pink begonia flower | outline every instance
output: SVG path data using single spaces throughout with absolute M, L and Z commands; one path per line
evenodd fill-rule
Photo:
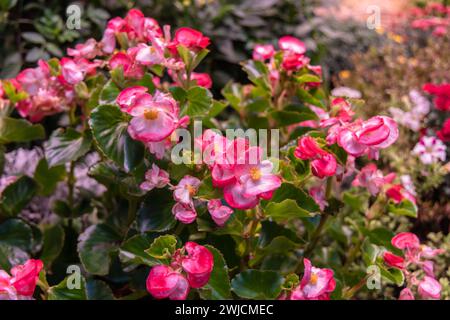
M 353 156 L 358 157 L 368 152 L 370 158 L 377 158 L 379 150 L 390 146 L 397 140 L 399 133 L 396 122 L 390 118 L 385 116 L 376 116 L 364 122 L 360 121 L 334 128 L 335 127 L 330 128 L 329 135 L 332 135 L 327 138 L 327 142 L 332 144 L 334 139 L 331 137 L 336 137 L 338 145 L 342 147 L 348 153 Z
M 361 170 L 357 175 L 352 183 L 353 186 L 363 187 L 367 188 L 369 192 L 373 195 L 377 195 L 380 191 L 384 185 L 391 183 L 395 178 L 396 175 L 393 173 L 384 176 L 382 172 L 377 167 L 374 163 L 370 163 L 361 169 Z
M 315 139 L 311 137 L 307 136 L 299 139 L 297 148 L 295 149 L 294 154 L 297 158 L 304 160 L 312 160 L 311 165 L 312 173 L 316 176 L 320 178 L 324 178 L 326 176 L 333 176 L 336 172 L 337 166 L 337 162 L 334 156 L 320 148 Z
M 189 224 L 193 222 L 194 222 L 197 217 L 197 213 L 192 203 L 186 204 L 179 202 L 178 202 L 173 206 L 172 211 L 172 213 L 176 219 L 177 220 L 184 224 Z
M 321 179 L 325 177 L 327 177 L 335 175 L 337 167 L 337 162 L 333 154 L 328 153 L 318 158 L 311 161 L 311 168 L 313 175 Z
M 198 73 L 192 72 L 191 75 L 191 80 L 195 80 L 198 86 L 200 86 L 209 89 L 212 87 L 212 80 L 209 74 L 205 73 Z
M 76 45 L 75 48 L 68 48 L 67 50 L 67 54 L 72 57 L 76 58 L 93 59 L 99 55 L 101 53 L 98 47 L 97 41 L 95 39 L 91 38 L 92 39 L 88 39 L 85 43 L 79 44 Z
M 155 188 L 162 188 L 166 186 L 170 181 L 168 172 L 164 170 L 159 168 L 156 164 L 152 164 L 152 169 L 151 169 L 145 173 L 145 179 L 146 179 L 140 186 L 140 188 L 146 191 L 149 191 Z
M 440 283 L 432 277 L 426 275 L 420 282 L 418 286 L 418 291 L 421 297 L 425 299 L 440 299 L 442 287 Z
M 184 247 L 187 252 L 187 256 L 182 258 L 181 263 L 183 270 L 187 273 L 187 277 L 189 284 L 192 288 L 200 288 L 207 284 L 214 266 L 214 258 L 211 252 L 205 247 L 197 244 L 193 242 L 187 242 Z
M 386 190 L 386 196 L 393 201 L 398 204 L 399 203 L 406 199 L 407 200 L 411 201 L 412 203 L 416 204 L 416 200 L 414 196 L 403 187 L 403 185 L 399 184 L 395 184 Z
M 147 44 L 140 43 L 137 47 L 136 57 L 136 61 L 141 64 L 147 66 L 151 66 L 159 64 L 163 64 L 164 60 L 165 61 L 164 57 L 155 47 L 146 45 Z
M 427 260 L 422 264 L 422 268 L 426 275 L 432 277 L 434 277 L 434 263 L 431 261 Z
M 213 199 L 208 201 L 207 207 L 213 221 L 219 226 L 224 226 L 225 224 L 228 220 L 233 212 L 233 211 L 230 207 L 222 205 L 222 201 L 219 199 Z
M 450 111 L 450 84 L 447 83 L 439 85 L 428 83 L 423 86 L 423 90 L 428 93 L 434 96 L 434 102 L 436 109 L 443 111 Z
M 306 47 L 304 43 L 300 40 L 292 36 L 282 36 L 278 41 L 278 45 L 280 49 L 280 50 L 292 52 L 293 53 L 302 55 L 302 54 L 306 53 Z
M 174 37 L 172 44 L 170 46 L 172 52 L 176 52 L 176 46 L 181 45 L 191 50 L 196 51 L 207 47 L 210 43 L 210 39 L 204 36 L 200 31 L 186 27 L 182 27 L 177 30 Z
M 174 199 L 178 202 L 185 204 L 190 204 L 192 201 L 192 197 L 196 194 L 201 183 L 201 182 L 198 178 L 187 175 L 183 177 L 175 188 L 173 193 Z
M 398 300 L 415 300 L 415 298 L 412 292 L 409 288 L 404 288 L 400 293 Z
M 302 68 L 308 65 L 310 61 L 310 59 L 302 54 L 291 53 L 289 52 L 283 56 L 282 66 L 285 70 L 290 71 L 294 71 Z
M 62 58 L 60 62 L 61 64 L 61 72 L 63 77 L 66 82 L 72 85 L 74 85 L 80 82 L 84 79 L 85 73 L 75 61 L 69 58 Z
M 146 286 L 147 290 L 154 298 L 159 299 L 169 298 L 171 300 L 185 300 L 189 292 L 189 284 L 185 277 L 178 272 L 173 270 L 169 266 L 163 265 L 157 265 L 151 269 L 146 281 Z
M 438 138 L 445 142 L 450 142 L 450 118 L 447 118 L 443 124 L 441 130 L 437 131 L 437 134 Z
M 383 259 L 386 264 L 391 267 L 394 267 L 399 269 L 403 269 L 404 267 L 404 262 L 405 262 L 404 258 L 396 255 L 388 251 L 387 251 L 383 253 Z
M 155 142 L 146 142 L 145 144 L 151 154 L 154 154 L 157 159 L 161 159 L 163 158 L 166 151 L 167 150 L 171 148 L 172 144 L 170 138 L 170 137 L 167 138 L 161 141 Z
M 312 198 L 313 196 L 314 201 L 319 205 L 320 210 L 324 210 L 327 205 L 328 207 L 328 202 L 326 201 L 325 194 L 325 189 L 323 185 L 320 186 L 312 187 L 309 189 L 309 193 Z
M 296 150 L 295 148 L 294 155 L 298 158 L 304 160 L 309 160 L 314 158 L 318 156 L 325 155 L 327 154 L 327 152 L 320 148 L 318 144 L 315 139 L 309 136 L 305 136 L 307 137 L 302 137 L 298 140 L 298 144 Z
M 418 238 L 415 234 L 408 232 L 401 232 L 403 233 L 399 233 L 392 238 L 391 242 L 393 246 L 401 250 L 410 249 L 416 249 L 420 247 L 420 242 Z
M 141 86 L 132 86 L 134 87 L 129 87 L 121 91 L 119 95 L 117 96 L 116 101 L 117 103 L 120 107 L 123 112 L 125 112 L 129 113 L 134 106 L 136 100 L 143 94 L 148 92 L 148 88 Z
M 26 69 L 19 73 L 16 78 L 11 81 L 18 91 L 24 90 L 28 95 L 27 99 L 22 100 L 15 105 L 21 117 L 28 117 L 30 121 L 35 122 L 39 121 L 46 116 L 55 114 L 69 109 L 75 97 L 74 91 L 72 86 L 67 86 L 61 79 L 61 77 L 52 76 L 50 72 L 50 68 L 47 62 L 39 59 L 37 68 L 31 69 Z
M 252 196 L 248 197 L 244 196 L 244 189 L 243 185 L 237 182 L 233 184 L 226 185 L 223 191 L 225 200 L 231 207 L 236 209 L 245 210 L 253 208 L 260 202 L 257 196 Z
M 16 266 L 11 269 L 11 275 L 14 277 L 11 279 L 11 283 L 15 288 L 17 293 L 24 296 L 31 296 L 35 289 L 39 274 L 43 267 L 43 262 L 40 260 L 29 259 L 25 264 Z
M 304 274 L 302 279 L 300 283 L 294 290 L 291 294 L 290 300 L 329 300 L 329 294 L 335 290 L 336 284 L 334 277 L 334 273 L 332 269 L 318 268 L 312 266 L 310 260 L 304 257 Z
M 446 157 L 446 147 L 444 143 L 440 140 L 435 137 L 431 137 L 423 136 L 415 146 L 412 153 L 418 156 L 422 163 L 428 165 L 441 161 L 445 161 Z
M 273 45 L 269 44 L 258 44 L 254 46 L 252 58 L 253 56 L 253 60 L 257 60 L 264 61 L 270 59 L 274 56 L 275 52 Z
M 128 49 L 126 53 L 122 52 L 119 52 L 113 55 L 109 61 L 109 66 L 111 70 L 119 68 L 123 68 L 123 73 L 126 78 L 141 79 L 144 75 L 145 71 L 143 66 L 136 61 L 136 56 L 139 50 L 140 49 L 136 47 Z
M 273 164 L 269 160 L 265 160 L 260 163 L 256 165 L 249 165 L 237 166 L 240 168 L 236 170 L 236 174 L 239 178 L 240 183 L 243 185 L 243 196 L 248 197 L 257 196 L 263 193 L 269 192 L 278 189 L 281 185 L 281 179 L 276 175 L 272 173 L 273 169 Z
M 135 99 L 134 103 L 129 112 L 133 117 L 130 122 L 128 129 L 130 136 L 145 143 L 150 142 L 159 142 L 170 136 L 174 131 L 184 120 L 182 119 L 178 119 L 179 109 L 175 100 L 168 94 L 165 94 L 158 91 L 157 90 L 154 96 L 147 93 L 142 94 Z
M 34 292 L 38 280 L 39 274 L 43 267 L 43 262 L 39 260 L 30 259 L 22 265 L 17 265 L 11 269 L 11 276 L 6 272 L 0 269 L 0 299 L 15 300 L 22 300 L 31 298 Z

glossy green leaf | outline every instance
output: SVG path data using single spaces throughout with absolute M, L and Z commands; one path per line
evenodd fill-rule
M 38 188 L 37 183 L 32 179 L 27 176 L 22 176 L 13 183 L 9 185 L 5 188 L 1 194 L 0 199 L 0 215 L 11 217 L 16 216 L 26 206 L 36 193 Z
M 200 294 L 203 299 L 214 300 L 225 300 L 231 298 L 231 287 L 228 273 L 229 271 L 225 260 L 221 252 L 215 248 L 207 244 L 206 247 L 213 255 L 214 259 L 214 267 L 211 273 L 210 278 L 207 284 L 199 290 Z
M 61 129 L 55 130 L 48 141 L 44 144 L 45 150 L 45 155 L 49 165 L 51 167 L 68 163 L 72 161 L 76 161 L 90 150 L 92 139 L 91 134 L 83 134 L 71 128 L 67 128 L 66 130 Z
M 42 158 L 39 162 L 36 168 L 34 175 L 34 179 L 37 183 L 39 187 L 39 194 L 41 195 L 48 196 L 52 194 L 55 190 L 59 182 L 63 180 L 66 176 L 66 169 L 64 165 L 61 165 L 49 168 L 46 158 Z
M 176 250 L 177 240 L 173 235 L 164 235 L 155 239 L 147 250 L 144 252 L 156 259 L 164 261 L 168 261 Z
M 276 299 L 281 292 L 282 286 L 284 282 L 284 278 L 277 272 L 273 271 L 263 271 L 250 269 L 240 273 L 233 278 L 231 285 L 233 290 L 239 297 L 247 299 L 256 299 L 260 300 L 271 299 Z
M 111 105 L 101 105 L 92 111 L 89 123 L 93 132 L 94 138 L 101 151 L 109 158 L 128 171 L 131 171 L 143 162 L 144 152 L 144 145 L 140 142 L 132 139 L 129 135 L 127 131 L 128 124 L 127 117 L 118 107 Z
M 109 226 L 105 224 L 96 224 L 98 225 L 93 225 L 88 228 L 79 236 L 78 251 L 80 259 L 84 267 L 89 273 L 97 275 L 107 275 L 110 268 L 111 258 L 111 254 L 117 249 L 118 243 L 121 239 L 121 236 Z
M 27 142 L 35 140 L 44 139 L 45 137 L 45 131 L 42 125 L 38 124 L 32 124 L 27 121 L 23 119 L 17 119 L 6 117 L 0 117 L 0 143 L 5 144 L 15 142 Z
M 44 265 L 48 268 L 54 260 L 58 257 L 61 252 L 64 245 L 65 238 L 65 234 L 64 230 L 61 225 L 57 224 L 56 225 L 45 227 L 43 231 L 43 245 L 42 252 L 40 258 L 44 263 Z

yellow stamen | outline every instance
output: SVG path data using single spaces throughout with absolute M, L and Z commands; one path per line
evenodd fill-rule
M 318 279 L 318 275 L 313 273 L 311 276 L 310 281 L 311 284 L 314 285 L 317 283 Z
M 261 172 L 258 167 L 254 167 L 250 169 L 250 175 L 253 181 L 254 180 L 259 180 L 261 177 Z
M 196 189 L 196 188 L 190 185 L 186 185 L 186 188 L 191 196 L 195 195 L 197 190 Z
M 144 115 L 145 119 L 149 120 L 153 120 L 157 119 L 158 115 L 158 110 L 154 109 L 152 109 L 144 111 Z

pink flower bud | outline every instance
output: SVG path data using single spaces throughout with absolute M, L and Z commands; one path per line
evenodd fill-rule
M 412 249 L 421 247 L 420 246 L 420 242 L 418 238 L 415 234 L 408 232 L 402 232 L 393 237 L 391 241 L 392 245 L 397 248 L 403 250 L 408 248 Z
M 38 278 L 39 278 L 39 274 L 43 267 L 43 262 L 40 260 L 29 259 L 26 263 L 22 265 L 18 265 L 11 269 L 11 273 L 13 277 L 11 280 L 11 284 L 19 295 L 28 296 L 32 296 L 34 292 Z
M 230 208 L 226 206 L 222 205 L 222 203 L 220 199 L 213 199 L 209 201 L 208 202 L 207 207 L 210 214 L 215 223 L 220 226 L 223 226 L 229 218 L 233 212 L 234 211 Z
M 185 300 L 189 292 L 189 286 L 188 282 L 184 276 L 177 272 L 172 270 L 170 267 L 163 265 L 159 265 L 152 268 L 147 278 L 146 283 L 147 290 L 151 295 L 157 299 L 161 299 L 168 298 L 172 300 Z
M 419 283 L 418 287 L 418 291 L 422 298 L 427 299 L 439 299 L 440 297 L 442 288 L 440 283 L 436 280 L 433 278 L 429 276 L 425 276 L 423 280 Z
M 398 300 L 415 300 L 415 298 L 412 292 L 409 288 L 404 288 L 400 293 Z
M 404 267 L 404 258 L 396 255 L 388 251 L 385 251 L 383 255 L 384 262 L 390 267 L 394 267 L 399 269 L 403 269 Z
M 193 242 L 188 242 L 184 245 L 187 252 L 187 257 L 182 258 L 182 265 L 183 269 L 187 274 L 187 278 L 189 283 L 192 288 L 200 288 L 207 284 L 209 280 L 214 264 L 214 259 L 212 253 L 205 247 L 197 244 Z

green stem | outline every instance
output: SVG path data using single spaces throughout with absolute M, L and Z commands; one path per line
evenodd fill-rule
M 69 227 L 72 227 L 73 221 L 73 213 L 72 211 L 74 207 L 74 192 L 76 180 L 74 173 L 75 166 L 75 162 L 73 160 L 70 164 L 70 166 L 69 175 L 67 180 L 68 192 L 68 202 L 70 210 L 71 210 L 70 215 L 68 222 Z
M 320 238 L 320 236 L 325 225 L 329 217 L 330 216 L 328 212 L 324 212 L 321 217 L 319 224 L 315 230 L 311 237 L 311 241 L 310 241 L 305 250 L 303 256 L 307 257 L 312 253 L 316 246 Z M 329 177 L 327 180 L 325 199 L 329 199 L 331 195 L 333 182 L 333 177 Z M 302 267 L 302 263 L 300 261 L 299 264 L 297 268 L 297 272 Z
M 342 297 L 345 300 L 351 299 L 362 287 L 366 284 L 367 280 L 373 274 L 368 274 L 370 275 L 367 275 L 359 281 L 356 285 L 349 289 L 345 291 Z

